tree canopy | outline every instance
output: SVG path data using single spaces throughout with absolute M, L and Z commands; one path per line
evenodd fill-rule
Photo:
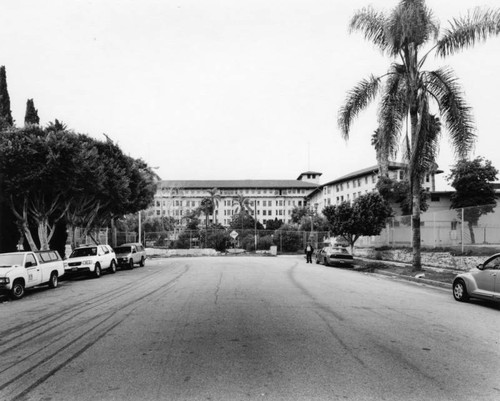
M 473 160 L 461 160 L 456 163 L 447 179 L 450 184 L 455 190 L 451 197 L 451 208 L 457 209 L 464 208 L 463 213 L 463 218 L 468 224 L 471 239 L 471 243 L 475 244 L 475 238 L 473 226 L 477 224 L 481 216 L 494 211 L 496 204 L 496 196 L 493 182 L 497 179 L 498 171 L 491 163 L 492 162 L 481 157 L 478 157 Z M 461 209 L 458 213 L 461 219 L 462 213 Z
M 39 124 L 40 120 L 39 116 L 38 115 L 38 110 L 35 108 L 33 99 L 28 99 L 27 101 L 26 108 L 25 117 L 24 121 L 25 125 L 32 124 Z
M 65 130 L 45 130 L 35 125 L 30 125 L 21 129 L 11 129 L 2 133 L 0 137 L 0 174 L 3 178 L 0 184 L 0 190 L 16 217 L 31 248 L 38 249 L 31 231 L 32 225 L 36 227 L 41 249 L 47 249 L 57 223 L 64 217 L 69 224 L 89 230 L 93 228 L 107 226 L 111 219 L 144 209 L 152 201 L 156 188 L 155 182 L 157 177 L 144 161 L 134 159 L 124 154 L 116 144 L 109 140 L 103 142 L 84 135 Z
M 0 127 L 5 128 L 3 127 L 13 126 L 14 122 L 11 111 L 10 98 L 7 87 L 6 71 L 5 66 L 1 66 L 0 69 Z
M 385 226 L 387 218 L 391 216 L 392 210 L 388 203 L 378 193 L 369 193 L 359 197 L 351 203 L 346 202 L 336 205 L 326 206 L 322 212 L 328 221 L 333 236 L 340 236 L 345 239 L 352 248 L 360 236 L 366 236 L 379 235 L 381 231 Z

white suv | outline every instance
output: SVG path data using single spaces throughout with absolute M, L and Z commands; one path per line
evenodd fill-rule
M 68 258 L 64 263 L 66 275 L 89 274 L 96 278 L 100 277 L 103 270 L 107 270 L 110 273 L 115 273 L 117 268 L 116 256 L 112 248 L 108 245 L 86 245 L 74 249 Z

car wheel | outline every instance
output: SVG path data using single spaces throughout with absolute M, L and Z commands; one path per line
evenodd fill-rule
M 50 278 L 48 285 L 50 289 L 51 287 L 52 289 L 57 288 L 58 284 L 58 275 L 56 272 L 52 272 Z
M 99 264 L 96 264 L 95 267 L 95 269 L 93 273 L 93 277 L 95 278 L 99 278 L 101 275 L 101 268 Z
M 320 262 L 318 258 L 316 258 L 316 264 L 319 264 Z
M 460 280 L 456 280 L 453 284 L 453 295 L 456 301 L 464 302 L 468 301 L 469 297 L 464 281 L 459 279 Z
M 117 269 L 116 264 L 114 260 L 112 260 L 109 270 L 110 273 L 112 274 L 116 273 Z
M 141 257 L 141 260 L 139 265 L 140 267 L 144 267 L 145 265 L 145 258 L 143 257 Z
M 10 295 L 12 299 L 16 300 L 20 299 L 24 296 L 25 290 L 23 282 L 19 280 L 15 280 L 13 284 Z
M 131 271 L 134 267 L 134 264 L 133 259 L 130 259 L 129 262 L 129 268 Z
M 330 265 L 326 258 L 324 258 L 323 262 L 324 260 L 324 265 L 327 266 L 329 266 Z

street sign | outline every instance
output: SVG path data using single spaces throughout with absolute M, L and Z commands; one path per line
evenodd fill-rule
M 234 239 L 236 239 L 238 235 L 238 234 L 237 232 L 233 230 L 230 234 L 230 236 Z

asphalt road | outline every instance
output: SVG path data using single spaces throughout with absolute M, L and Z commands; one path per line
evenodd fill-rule
M 500 306 L 483 303 L 462 304 L 455 301 L 449 291 L 352 271 L 309 264 L 301 257 L 202 257 L 150 260 L 145 267 L 92 279 L 63 281 L 57 290 L 42 289 L 31 291 L 20 301 L 0 303 L 0 400 L 12 400 L 365 400 L 500 400 Z

